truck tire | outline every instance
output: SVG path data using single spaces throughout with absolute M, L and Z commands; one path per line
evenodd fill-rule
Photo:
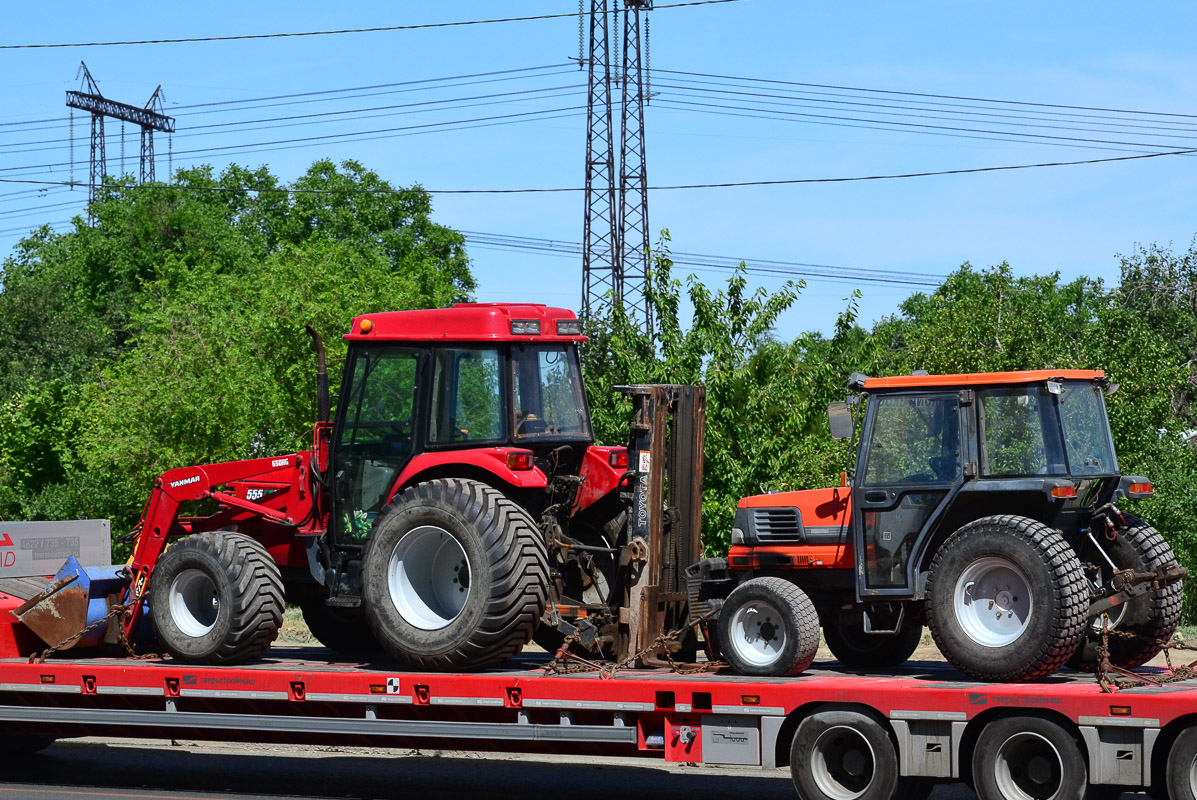
M 462 479 L 436 479 L 407 488 L 377 517 L 363 551 L 361 574 L 364 610 L 369 628 L 384 650 L 403 665 L 426 670 L 478 670 L 504 663 L 528 644 L 546 607 L 548 595 L 548 568 L 543 539 L 530 515 L 498 491 L 477 481 Z
M 1040 717 L 1024 716 L 1009 716 L 988 723 L 982 730 L 974 746 L 972 760 L 972 781 L 979 800 L 1014 800 L 1018 798 L 1051 798 L 1055 800 L 1084 800 L 1089 789 L 1086 761 L 1079 744 L 1072 734 L 1054 722 Z
M 161 646 L 176 659 L 193 664 L 236 664 L 261 656 L 278 636 L 284 608 L 282 580 L 277 565 L 261 544 L 244 534 L 220 531 L 195 534 L 180 539 L 167 548 L 159 560 L 150 580 L 149 605 L 155 634 Z
M 930 780 L 900 776 L 897 748 L 884 724 L 868 714 L 853 710 L 825 710 L 816 712 L 802 720 L 795 733 L 790 752 L 790 764 L 792 780 L 798 795 L 807 800 L 920 800 L 928 795 L 932 787 Z
M 1058 531 L 1034 520 L 1018 516 L 994 516 L 978 519 L 952 534 L 938 551 L 930 567 L 926 606 L 927 622 L 936 643 L 947 660 L 961 672 L 977 680 L 997 682 L 1029 681 L 1055 672 L 1071 658 L 1083 637 L 1090 594 L 1082 567 L 1073 549 Z
M 1170 640 L 1180 620 L 1183 597 L 1183 584 L 1175 582 L 1133 599 L 1110 612 L 1110 630 L 1132 635 L 1137 638 L 1109 637 L 1109 655 L 1112 665 L 1128 669 L 1143 665 L 1160 652 L 1163 642 Z M 1113 540 L 1099 538 L 1100 545 L 1119 570 L 1130 569 L 1141 571 L 1157 568 L 1176 560 L 1173 550 L 1153 527 L 1130 515 L 1125 515 L 1127 526 L 1119 530 Z M 1098 660 L 1097 651 L 1101 638 L 1101 618 L 1088 624 L 1082 643 L 1068 665 L 1077 670 L 1092 672 L 1096 670 Z M 1102 556 L 1095 552 L 1091 560 L 1101 568 L 1102 581 L 1109 580 L 1113 571 Z
M 1197 800 L 1197 726 L 1190 725 L 1178 735 L 1169 752 L 1164 783 L 1167 790 L 1167 797 L 1171 800 Z
M 819 645 L 819 625 L 817 613 L 809 597 L 795 584 L 778 577 L 763 577 L 745 581 L 732 591 L 719 613 L 718 625 L 720 646 L 724 657 L 737 674 L 752 676 L 794 676 L 806 670 L 813 661 Z
M 383 651 L 371 632 L 363 614 L 358 609 L 344 609 L 327 605 L 324 599 L 318 596 L 310 596 L 303 599 L 299 605 L 305 622 L 312 636 L 323 646 L 338 653 L 345 654 L 376 654 Z
M 922 639 L 923 626 L 917 623 L 907 624 L 898 633 L 891 635 L 866 633 L 861 625 L 841 624 L 826 626 L 823 631 L 827 646 L 843 666 L 867 668 L 896 667 L 906 662 L 914 653 Z

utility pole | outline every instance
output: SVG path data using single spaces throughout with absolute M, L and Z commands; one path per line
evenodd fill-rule
M 641 46 L 641 11 L 652 11 L 653 0 L 625 0 L 623 15 L 623 45 L 621 79 L 622 95 L 620 170 L 618 198 L 619 218 L 616 261 L 622 282 L 621 299 L 629 318 L 641 325 L 650 337 L 653 333 L 652 311 L 647 296 L 651 276 L 649 251 L 648 204 L 645 146 L 644 108 L 646 96 Z
M 582 316 L 601 314 L 610 302 L 621 303 L 622 283 L 618 270 L 618 232 L 616 216 L 614 145 L 613 140 L 608 0 L 590 0 L 589 29 L 589 59 L 579 58 L 580 64 L 585 61 L 588 71 L 588 98 L 582 260 Z
M 78 74 L 82 76 L 81 91 L 67 91 L 66 106 L 79 109 L 91 113 L 91 147 L 89 177 L 89 218 L 90 207 L 96 200 L 97 192 L 107 174 L 104 124 L 106 116 L 138 125 L 141 129 L 141 152 L 139 178 L 141 183 L 155 180 L 153 131 L 173 133 L 175 129 L 175 119 L 164 114 L 162 89 L 159 85 L 143 108 L 104 98 L 85 64 L 81 62 Z

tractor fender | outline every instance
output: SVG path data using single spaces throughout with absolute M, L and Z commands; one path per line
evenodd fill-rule
M 387 499 L 388 504 L 405 487 L 414 483 L 425 473 L 433 472 L 437 477 L 444 477 L 451 474 L 460 475 L 463 467 L 476 469 L 493 475 L 498 482 L 521 489 L 543 489 L 549 484 L 546 475 L 537 466 L 527 470 L 514 470 L 508 467 L 508 453 L 528 453 L 524 448 L 492 447 L 469 450 L 455 450 L 424 453 L 412 459 L 400 473 Z
M 585 453 L 579 474 L 583 481 L 576 497 L 573 511 L 574 515 L 591 506 L 617 489 L 627 472 L 627 448 L 620 446 L 589 446 Z

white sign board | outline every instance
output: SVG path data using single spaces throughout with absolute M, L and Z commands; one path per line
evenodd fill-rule
M 50 576 L 56 573 L 69 556 L 75 556 L 83 566 L 111 566 L 111 524 L 109 520 L 68 521 L 0 522 L 0 577 L 21 577 Z

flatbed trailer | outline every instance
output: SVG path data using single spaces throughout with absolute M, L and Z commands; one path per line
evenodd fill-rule
M 1044 722 L 1066 733 L 1082 757 L 1082 792 L 1118 787 L 1151 787 L 1167 796 L 1167 772 L 1180 770 L 1190 788 L 1196 779 L 1197 679 L 1103 693 L 1091 675 L 1065 673 L 1033 684 L 986 684 L 968 681 L 944 663 L 920 662 L 885 676 L 821 664 L 795 679 L 749 679 L 717 673 L 682 674 L 644 670 L 555 674 L 544 671 L 545 654 L 525 654 L 503 669 L 474 674 L 413 673 L 379 663 L 337 663 L 321 648 L 278 647 L 256 664 L 234 667 L 194 667 L 167 659 L 72 658 L 60 653 L 41 664 L 18 658 L 0 659 L 0 723 L 8 743 L 85 736 L 107 736 L 581 755 L 604 759 L 647 757 L 673 762 L 779 768 L 790 766 L 801 797 L 872 797 L 857 790 L 888 770 L 902 774 L 905 797 L 912 783 L 927 791 L 934 781 L 972 781 L 982 797 L 1038 796 L 1025 785 L 1027 764 L 1049 752 L 1060 756 L 1047 777 L 1066 787 L 1077 771 L 1066 750 L 1043 729 Z M 980 741 L 986 771 L 992 766 L 997 794 L 971 773 Z M 870 738 L 869 725 L 881 731 L 893 750 Z M 862 767 L 849 756 L 853 752 L 873 759 Z M 993 744 L 993 731 L 1014 733 Z

